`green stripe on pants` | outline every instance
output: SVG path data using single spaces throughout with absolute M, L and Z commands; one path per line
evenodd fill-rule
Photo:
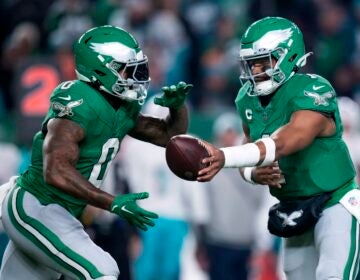
M 96 268 L 93 264 L 80 255 L 75 252 L 60 240 L 57 235 L 50 230 L 43 224 L 37 220 L 27 215 L 23 207 L 23 202 L 25 191 L 20 188 L 15 188 L 10 195 L 8 207 L 10 218 L 12 223 L 17 229 L 21 233 L 39 248 L 49 257 L 55 261 L 60 265 L 77 276 L 78 279 L 94 279 L 103 276 Z

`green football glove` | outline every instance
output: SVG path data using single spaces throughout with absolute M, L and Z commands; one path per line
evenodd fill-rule
M 184 82 L 180 81 L 177 85 L 172 85 L 169 87 L 166 86 L 162 88 L 163 94 L 161 97 L 157 97 L 154 99 L 154 103 L 161 106 L 166 107 L 173 109 L 177 109 L 179 108 L 184 104 L 186 96 L 189 92 L 193 86 L 192 84 L 188 84 Z
M 146 210 L 140 207 L 136 204 L 136 200 L 149 198 L 149 193 L 145 192 L 141 193 L 136 193 L 121 195 L 116 196 L 111 205 L 110 211 L 124 218 L 131 224 L 145 231 L 149 228 L 147 227 L 156 225 L 152 219 L 158 218 L 158 215 L 152 212 Z

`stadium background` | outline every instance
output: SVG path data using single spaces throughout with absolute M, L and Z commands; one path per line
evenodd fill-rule
M 360 104 L 360 0 L 309 0 L 145 0 L 1 0 L 0 7 L 0 157 L 1 162 L 0 183 L 5 182 L 12 175 L 21 172 L 29 162 L 32 135 L 38 128 L 48 106 L 48 97 L 55 86 L 61 81 L 75 78 L 72 54 L 72 45 L 79 35 L 91 27 L 106 24 L 116 25 L 130 31 L 138 40 L 149 60 L 151 81 L 149 97 L 159 93 L 162 86 L 172 84 L 182 80 L 195 85 L 188 99 L 191 112 L 190 132 L 208 140 L 212 140 L 211 128 L 216 118 L 224 112 L 234 112 L 234 100 L 239 88 L 237 54 L 239 47 L 240 36 L 249 23 L 264 16 L 282 16 L 294 21 L 303 31 L 307 51 L 313 51 L 315 55 L 310 58 L 304 71 L 319 74 L 331 81 L 339 96 L 351 98 L 356 104 Z M 354 114 L 352 120 L 358 128 L 359 115 Z

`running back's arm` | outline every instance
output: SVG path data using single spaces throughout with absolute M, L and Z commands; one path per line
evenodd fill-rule
M 139 140 L 145 141 L 160 146 L 165 147 L 168 142 L 172 136 L 180 134 L 186 133 L 188 126 L 189 121 L 188 118 L 188 111 L 186 106 L 183 106 L 178 109 L 169 109 L 170 113 L 165 119 L 158 118 L 146 115 L 140 114 L 138 118 L 135 126 L 129 133 L 129 135 Z
M 114 198 L 113 196 L 97 188 L 87 180 L 76 170 L 76 166 L 79 156 L 79 142 L 84 139 L 85 135 L 83 128 L 74 122 L 66 119 L 51 119 L 47 125 L 48 131 L 44 141 L 43 151 L 44 159 L 44 176 L 45 182 L 63 191 L 76 198 L 81 199 L 94 206 L 108 210 Z

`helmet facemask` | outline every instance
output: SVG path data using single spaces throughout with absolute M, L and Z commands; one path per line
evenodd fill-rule
M 271 52 L 265 51 L 261 53 L 254 55 L 240 56 L 240 74 L 239 78 L 243 86 L 246 81 L 251 81 L 253 85 L 253 92 L 248 94 L 254 96 L 262 96 L 270 94 L 276 90 L 286 79 L 286 77 L 280 67 L 279 67 L 286 51 L 280 48 L 279 48 Z M 256 67 L 262 70 L 253 74 L 252 67 Z
M 144 56 L 144 59 L 137 61 L 124 63 L 113 60 L 105 65 L 117 76 L 117 80 L 113 85 L 111 91 L 106 89 L 105 87 L 99 86 L 104 90 L 113 95 L 120 98 L 131 101 L 137 100 L 139 103 L 143 104 L 147 95 L 147 91 L 149 87 L 150 78 L 149 77 L 148 64 L 148 60 L 146 56 Z

